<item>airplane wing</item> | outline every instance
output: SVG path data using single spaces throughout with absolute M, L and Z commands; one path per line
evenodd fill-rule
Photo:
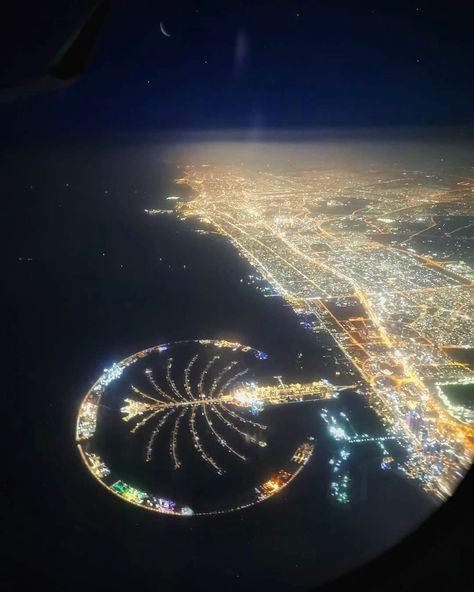
M 10 102 L 19 99 L 57 90 L 65 87 L 77 80 L 84 72 L 91 58 L 108 12 L 113 0 L 100 0 L 86 20 L 70 38 L 52 61 L 44 75 L 38 78 L 25 81 L 17 85 L 0 89 L 0 103 Z

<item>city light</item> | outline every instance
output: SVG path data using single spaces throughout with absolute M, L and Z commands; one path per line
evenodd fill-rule
M 185 165 L 180 182 L 194 189 L 193 199 L 176 205 L 177 216 L 203 221 L 216 232 L 226 237 L 255 270 L 254 275 L 267 283 L 270 292 L 281 296 L 292 306 L 308 330 L 327 332 L 358 374 L 368 401 L 387 427 L 406 443 L 407 460 L 400 468 L 408 476 L 418 480 L 424 489 L 443 499 L 454 491 L 460 477 L 470 465 L 474 452 L 474 431 L 472 411 L 449 402 L 443 391 L 443 385 L 474 384 L 474 374 L 468 364 L 450 356 L 451 351 L 472 348 L 474 302 L 472 294 L 474 271 L 463 261 L 453 261 L 426 245 L 423 252 L 414 248 L 415 241 L 434 228 L 433 208 L 445 207 L 454 215 L 462 213 L 463 194 L 472 193 L 473 179 L 450 180 L 414 171 L 402 171 L 397 177 L 371 172 L 299 170 L 295 173 L 274 174 L 269 170 L 247 167 Z M 244 390 L 238 395 L 241 405 L 251 404 L 256 395 Z

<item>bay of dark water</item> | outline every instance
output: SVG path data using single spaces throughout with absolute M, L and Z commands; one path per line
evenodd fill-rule
M 221 517 L 181 519 L 150 513 L 120 501 L 98 485 L 82 464 L 74 440 L 75 418 L 81 399 L 105 367 L 141 349 L 164 342 L 205 337 L 234 339 L 269 353 L 289 378 L 333 377 L 334 364 L 326 349 L 332 344 L 305 331 L 293 311 L 278 298 L 266 298 L 245 280 L 252 270 L 222 238 L 194 233 L 193 225 L 170 216 L 151 217 L 142 210 L 164 206 L 163 197 L 186 191 L 173 185 L 174 164 L 163 162 L 160 146 L 135 146 L 85 145 L 22 150 L 5 156 L 1 172 L 5 219 L 3 261 L 6 272 L 7 397 L 3 413 L 10 448 L 4 454 L 9 490 L 6 518 L 9 568 L 14 573 L 38 572 L 59 585 L 109 588 L 125 582 L 148 588 L 235 589 L 288 590 L 305 588 L 335 577 L 383 552 L 420 524 L 436 506 L 417 487 L 396 474 L 379 470 L 380 456 L 371 445 L 354 449 L 349 467 L 352 478 L 352 502 L 342 507 L 328 497 L 330 456 L 337 448 L 329 438 L 317 404 L 291 405 L 284 409 L 272 409 L 280 432 L 316 435 L 316 455 L 296 480 L 279 495 L 251 509 Z M 358 432 L 382 433 L 382 427 L 360 396 L 348 393 L 324 406 L 335 413 L 345 409 Z

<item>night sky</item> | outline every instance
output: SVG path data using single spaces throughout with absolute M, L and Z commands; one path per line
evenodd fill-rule
M 473 70 L 474 40 L 469 2 L 290 2 L 260 0 L 256 2 L 156 2 L 151 0 L 115 1 L 90 68 L 78 83 L 53 95 L 30 99 L 2 107 L 1 126 L 17 137 L 46 131 L 51 133 L 155 131 L 175 129 L 250 128 L 346 128 L 411 125 L 443 125 L 472 123 L 474 96 Z M 86 0 L 50 1 L 43 3 L 18 3 L 3 11 L 1 27 L 1 80 L 3 84 L 41 72 L 94 3 Z M 160 33 L 161 20 L 171 37 Z

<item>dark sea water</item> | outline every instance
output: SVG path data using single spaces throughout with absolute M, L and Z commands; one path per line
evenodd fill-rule
M 7 529 L 10 571 L 20 574 L 32 570 L 66 586 L 110 588 L 126 582 L 144 588 L 178 589 L 187 585 L 193 588 L 300 590 L 332 578 L 380 554 L 420 524 L 436 506 L 422 492 L 395 473 L 379 470 L 380 455 L 373 444 L 355 448 L 348 466 L 352 477 L 351 504 L 339 505 L 328 497 L 330 458 L 337 448 L 321 419 L 319 404 L 308 403 L 270 410 L 283 446 L 286 429 L 290 441 L 295 433 L 316 436 L 315 456 L 294 482 L 279 495 L 248 510 L 220 517 L 180 519 L 147 512 L 124 502 L 100 487 L 82 464 L 74 441 L 75 419 L 81 399 L 105 367 L 141 349 L 164 342 L 208 337 L 233 339 L 267 352 L 291 379 L 333 378 L 334 364 L 324 356 L 331 344 L 305 330 L 292 310 L 277 298 L 266 298 L 245 280 L 252 271 L 222 238 L 194 233 L 193 225 L 170 216 L 150 217 L 142 210 L 164 206 L 163 197 L 187 190 L 172 183 L 176 173 L 172 163 L 163 162 L 160 146 L 75 146 L 34 149 L 5 156 L 1 173 L 6 212 L 6 246 L 2 251 L 6 282 L 7 392 L 2 421 L 8 432 L 8 449 L 4 453 L 4 474 L 8 474 Z M 360 396 L 349 392 L 324 406 L 335 413 L 345 410 L 358 432 L 383 433 L 382 427 Z

